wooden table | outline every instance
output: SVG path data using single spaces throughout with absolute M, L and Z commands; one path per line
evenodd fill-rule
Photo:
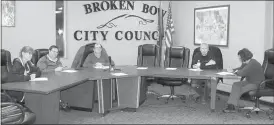
M 122 70 L 120 71 L 115 71 L 111 72 L 99 69 L 81 69 L 74 73 L 55 72 L 49 73 L 43 73 L 41 77 L 47 77 L 49 81 L 29 82 L 18 82 L 2 84 L 2 90 L 9 90 L 20 91 L 25 92 L 25 102 L 28 107 L 37 115 L 35 124 L 43 123 L 44 124 L 57 124 L 59 121 L 59 108 L 60 92 L 63 90 L 74 87 L 88 81 L 93 81 L 97 84 L 98 96 L 99 114 L 105 115 L 112 106 L 112 84 L 108 84 L 110 79 L 115 79 L 117 85 L 118 99 L 118 108 L 133 108 L 137 109 L 146 99 L 146 92 L 147 86 L 145 82 L 145 77 L 159 77 L 182 78 L 186 78 L 205 79 L 211 82 L 211 103 L 210 107 L 213 112 L 215 109 L 215 102 L 217 82 L 213 79 L 217 77 L 224 78 L 236 78 L 236 76 L 222 76 L 215 74 L 221 70 L 206 70 L 198 72 L 189 70 L 184 68 L 175 70 L 167 70 L 163 68 L 157 67 L 150 67 L 144 70 L 139 69 L 135 66 L 119 66 L 115 67 Z M 111 74 L 117 72 L 123 72 L 129 75 L 123 76 L 115 76 Z

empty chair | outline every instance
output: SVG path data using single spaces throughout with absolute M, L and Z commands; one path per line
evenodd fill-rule
M 179 68 L 183 68 L 183 67 L 187 68 L 188 67 L 189 53 L 187 53 L 189 49 L 184 47 L 171 47 L 167 49 L 165 55 L 165 67 Z M 186 100 L 185 95 L 183 98 L 182 95 L 176 96 L 175 93 L 174 89 L 176 86 L 180 86 L 187 83 L 188 79 L 186 78 L 158 78 L 157 81 L 158 83 L 163 85 L 166 86 L 170 86 L 171 92 L 171 93 L 167 99 L 166 103 L 168 103 L 168 101 L 171 97 L 172 101 L 174 97 L 179 97 L 184 101 Z M 159 99 L 159 98 L 160 97 L 156 98 Z
M 139 45 L 138 47 L 138 51 L 137 66 L 140 67 L 159 67 L 160 63 L 159 61 L 160 51 L 159 51 L 160 49 L 158 45 L 154 44 L 146 44 L 142 45 Z
M 1 92 L 1 123 L 4 124 L 32 124 L 34 123 L 36 119 L 36 115 L 28 108 L 25 106 L 23 106 L 18 103 L 14 102 L 12 98 L 10 96 L 3 92 Z

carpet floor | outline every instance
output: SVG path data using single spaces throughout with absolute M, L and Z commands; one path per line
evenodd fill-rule
M 233 113 L 223 113 L 222 110 L 224 107 L 227 100 L 227 96 L 220 96 L 221 100 L 216 100 L 216 111 L 212 113 L 210 109 L 209 101 L 207 104 L 195 103 L 192 99 L 188 99 L 184 104 L 178 97 L 173 100 L 169 100 L 168 104 L 165 103 L 165 97 L 157 101 L 156 96 L 150 94 L 145 102 L 138 108 L 136 112 L 123 112 L 122 110 L 118 109 L 111 110 L 105 117 L 101 117 L 96 111 L 92 112 L 88 112 L 72 110 L 68 112 L 61 111 L 60 116 L 60 124 L 273 124 L 274 121 L 269 119 L 265 113 L 261 112 L 257 115 L 255 112 L 251 114 L 251 118 L 246 118 L 245 115 L 246 111 L 244 111 Z M 255 103 L 246 101 L 244 103 L 249 106 L 253 106 Z M 270 106 L 261 105 L 261 107 L 268 109 Z

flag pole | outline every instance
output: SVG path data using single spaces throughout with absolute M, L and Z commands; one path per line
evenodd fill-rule
M 160 51 L 159 49 L 160 53 L 159 58 L 159 63 L 160 67 L 163 67 L 162 61 L 163 59 L 162 51 L 163 41 L 163 21 L 162 6 L 162 1 L 160 0 L 159 11 L 158 13 L 159 17 L 158 15 L 159 19 L 158 21 L 159 25 L 159 43 Z

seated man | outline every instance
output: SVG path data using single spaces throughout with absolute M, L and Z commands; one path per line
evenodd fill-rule
M 53 45 L 49 47 L 49 53 L 46 55 L 40 58 L 38 62 L 37 61 L 37 66 L 39 67 L 42 72 L 57 71 L 62 71 L 63 67 L 61 62 L 59 58 L 58 57 L 59 50 L 57 46 Z
M 209 50 L 209 45 L 205 43 L 201 43 L 200 48 L 200 52 L 196 53 L 193 58 L 192 61 L 192 65 L 190 65 L 194 68 L 207 69 L 217 69 L 216 64 L 213 53 L 212 54 Z M 193 79 L 191 81 L 192 88 L 193 87 L 197 94 L 194 95 L 195 101 L 199 101 L 204 94 L 203 89 L 201 86 L 207 83 L 207 80 Z M 207 84 L 207 88 L 211 88 L 210 84 Z M 208 95 L 205 96 L 208 97 Z
M 94 52 L 89 54 L 85 60 L 83 64 L 83 67 L 96 67 L 109 66 L 110 63 L 109 60 L 107 53 L 102 52 L 102 46 L 100 44 L 96 43 L 94 46 L 93 51 L 94 49 Z M 111 64 L 114 65 L 114 63 L 115 62 L 111 61 Z
M 46 55 L 42 57 L 41 57 L 37 63 L 37 68 L 38 66 L 41 70 L 43 72 L 58 71 L 62 71 L 64 67 L 63 67 L 59 57 L 58 58 L 59 48 L 55 45 L 51 45 L 49 49 L 49 53 Z M 68 104 L 65 103 L 60 100 L 60 108 L 66 111 L 70 110 L 69 109 L 69 108 Z

